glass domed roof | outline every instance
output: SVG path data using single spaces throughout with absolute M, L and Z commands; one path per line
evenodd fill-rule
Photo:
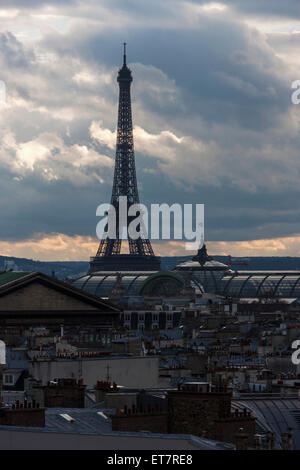
M 219 290 L 219 283 L 225 274 L 233 274 L 233 272 L 227 265 L 217 261 L 207 254 L 206 246 L 204 244 L 198 251 L 198 253 L 190 260 L 178 264 L 173 270 L 179 274 L 185 272 L 189 272 L 192 286 L 198 288 L 202 289 L 202 291 L 214 294 L 218 294 Z
M 105 271 L 107 272 L 97 272 L 83 276 L 73 281 L 73 285 L 78 288 L 100 297 L 109 297 L 111 290 L 116 284 L 118 275 L 121 275 L 122 281 L 122 286 L 125 288 L 127 295 L 134 296 L 138 295 L 140 289 L 143 283 L 153 272 L 137 272 L 131 271 L 118 273 Z

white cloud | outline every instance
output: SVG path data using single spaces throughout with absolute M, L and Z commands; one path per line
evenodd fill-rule
M 49 180 L 68 179 L 76 184 L 86 184 L 89 179 L 96 179 L 103 183 L 103 179 L 93 171 L 88 171 L 92 168 L 111 168 L 113 165 L 113 161 L 110 157 L 100 154 L 94 150 L 84 145 L 76 145 L 67 146 L 59 136 L 49 133 L 44 133 L 40 135 L 35 139 L 30 141 L 17 143 L 15 137 L 12 133 L 6 133 L 3 137 L 0 147 L 0 163 L 10 169 L 12 173 L 18 176 L 24 176 L 31 172 L 37 172 L 44 179 Z
M 172 132 L 167 130 L 162 131 L 158 134 L 153 134 L 138 126 L 134 127 L 134 138 L 136 151 L 148 156 L 156 159 L 161 170 L 171 177 L 175 177 L 180 181 L 187 181 L 191 184 L 209 180 L 213 184 L 217 184 L 217 175 L 214 176 L 215 157 L 219 152 L 217 145 L 214 142 L 206 143 L 199 140 L 198 141 L 189 136 L 179 137 Z M 91 137 L 111 149 L 115 147 L 116 133 L 101 127 L 101 123 L 93 122 L 90 128 Z

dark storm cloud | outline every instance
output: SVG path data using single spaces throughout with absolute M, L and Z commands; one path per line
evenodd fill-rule
M 184 101 L 189 113 L 195 113 L 210 121 L 232 120 L 247 128 L 261 128 L 262 124 L 266 127 L 272 126 L 278 115 L 290 104 L 287 89 L 288 84 L 281 79 L 279 71 L 283 65 L 261 39 L 259 33 L 254 31 L 250 34 L 246 28 L 236 23 L 207 19 L 198 31 L 166 31 L 158 30 L 144 31 L 136 30 L 125 36 L 128 40 L 128 59 L 132 62 L 141 62 L 146 65 L 150 64 L 161 70 L 176 83 L 184 95 Z M 120 57 L 116 45 L 124 40 L 124 32 L 117 32 L 113 43 L 107 35 L 92 36 L 85 42 L 76 44 L 76 50 L 83 55 L 87 49 L 89 57 L 113 65 Z M 154 104 L 150 101 L 146 103 L 150 107 Z
M 107 200 L 107 194 L 110 190 L 110 185 L 101 185 L 95 182 L 85 186 L 75 188 L 73 184 L 66 181 L 60 181 L 48 183 L 35 176 L 28 177 L 23 181 L 14 181 L 8 172 L 2 172 L 0 190 L 0 210 L 2 222 L 0 228 L 0 240 L 19 240 L 30 238 L 36 233 L 47 233 L 56 232 L 71 235 L 77 234 L 94 236 L 97 221 L 96 210 L 97 205 Z
M 163 2 L 159 2 L 155 1 L 149 2 L 137 0 L 126 0 L 126 3 L 122 0 L 100 0 L 96 2 L 93 0 L 82 2 L 79 0 L 10 0 L 12 1 L 2 0 L 0 3 L 0 7 L 6 9 L 19 8 L 28 9 L 33 8 L 54 6 L 58 8 L 61 7 L 72 7 L 76 8 L 77 5 L 84 4 L 90 5 L 95 8 L 102 6 L 106 6 L 115 11 L 120 11 L 129 12 L 137 17 L 147 18 L 157 16 L 157 10 L 160 15 L 167 14 L 172 15 L 172 6 L 176 11 L 176 4 L 180 7 L 185 4 L 192 3 L 201 6 L 213 3 L 208 0 L 167 0 Z M 220 0 L 220 2 L 215 2 L 231 7 L 244 14 L 258 16 L 271 17 L 276 16 L 280 18 L 300 19 L 300 6 L 298 0 Z
M 205 205 L 205 236 L 208 241 L 241 241 L 261 238 L 284 237 L 299 232 L 300 209 L 298 204 L 299 196 L 299 190 L 280 192 L 262 190 L 252 194 L 239 189 L 230 188 L 230 186 L 213 187 L 209 185 L 202 184 L 190 193 L 176 189 L 170 180 L 160 173 L 155 174 L 155 186 L 160 189 L 153 194 L 153 178 L 141 173 L 143 163 L 137 159 L 139 172 L 143 180 L 143 201 L 148 204 L 166 202 L 171 204 L 178 202 L 182 204 L 196 203 Z

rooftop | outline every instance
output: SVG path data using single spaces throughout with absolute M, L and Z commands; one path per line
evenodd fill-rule
M 14 281 L 27 275 L 31 273 L 27 272 L 11 271 L 2 271 L 4 272 L 0 272 L 0 289 L 1 287 L 1 286 L 13 281 Z
M 174 448 L 183 449 L 208 450 L 218 450 L 235 449 L 235 445 L 210 440 L 186 434 L 162 434 L 146 432 L 128 432 L 112 431 L 110 415 L 115 414 L 115 409 L 95 409 L 87 408 L 83 409 L 65 408 L 48 408 L 45 414 L 46 420 L 45 427 L 41 428 L 37 428 L 12 426 L 0 426 L 0 432 L 6 430 L 11 431 L 23 431 L 37 433 L 48 433 L 71 434 L 97 436 L 110 436 L 118 439 L 114 444 L 118 450 L 119 443 L 122 437 L 127 437 L 147 439 L 156 439 L 153 445 L 157 445 L 157 440 L 169 441 L 166 448 L 171 449 L 170 441 L 174 441 Z M 164 449 L 164 444 L 161 445 L 160 449 Z M 141 446 L 140 442 L 137 445 Z
M 281 435 L 286 432 L 288 428 L 292 428 L 294 431 L 294 438 L 295 450 L 300 448 L 300 398 L 285 398 L 272 395 L 266 396 L 266 394 L 250 394 L 245 397 L 241 397 L 232 401 L 232 407 L 240 410 L 245 408 L 249 409 L 257 420 L 257 424 L 263 432 L 268 432 L 270 431 L 275 433 L 275 449 L 281 448 Z

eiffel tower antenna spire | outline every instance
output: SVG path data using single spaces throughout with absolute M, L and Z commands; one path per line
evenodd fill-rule
M 118 271 L 148 270 L 155 271 L 160 270 L 160 259 L 155 257 L 149 238 L 144 233 L 137 239 L 132 239 L 128 234 L 128 242 L 130 254 L 121 254 L 122 234 L 124 227 L 119 227 L 119 198 L 123 196 L 127 196 L 127 210 L 131 205 L 140 203 L 139 199 L 136 175 L 134 147 L 132 117 L 130 88 L 132 81 L 132 74 L 126 63 L 126 43 L 123 43 L 124 50 L 123 59 L 123 65 L 118 74 L 117 80 L 119 84 L 119 97 L 118 120 L 115 165 L 111 204 L 114 208 L 116 212 L 117 231 L 116 238 L 110 238 L 107 236 L 101 240 L 96 256 L 90 259 L 90 273 L 103 270 Z M 131 221 L 135 217 L 128 217 L 127 228 Z
M 123 66 L 126 66 L 126 45 L 127 45 L 125 41 L 123 44 L 124 49 L 123 62 Z

